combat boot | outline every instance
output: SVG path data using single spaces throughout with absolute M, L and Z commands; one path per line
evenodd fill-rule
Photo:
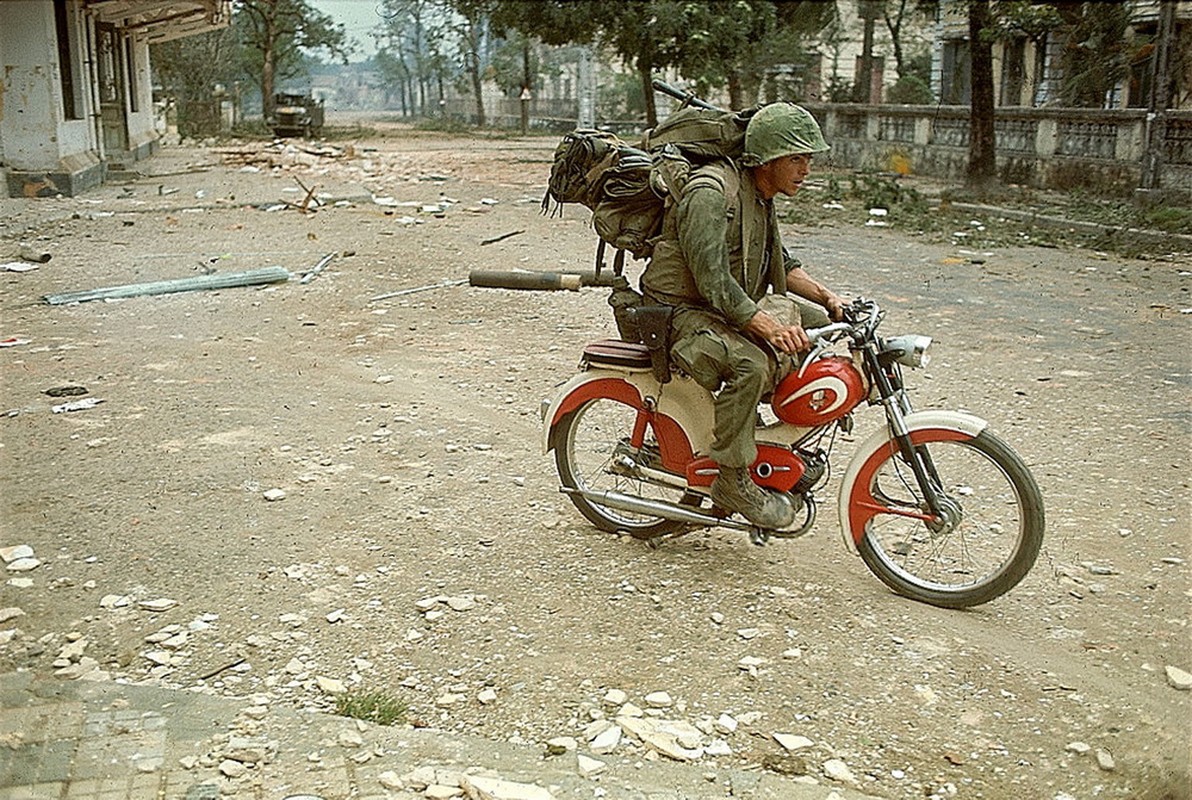
M 748 468 L 733 468 L 721 466 L 717 477 L 710 487 L 710 496 L 715 503 L 725 509 L 742 514 L 751 522 L 760 527 L 770 529 L 782 529 L 794 524 L 795 512 L 790 502 L 777 493 L 766 490 L 754 483 Z

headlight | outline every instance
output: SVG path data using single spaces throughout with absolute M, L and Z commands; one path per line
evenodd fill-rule
M 909 334 L 886 339 L 883 354 L 901 364 L 912 367 L 926 367 L 930 360 L 928 350 L 932 342 L 931 337 Z

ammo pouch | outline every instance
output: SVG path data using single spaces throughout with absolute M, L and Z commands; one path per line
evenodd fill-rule
M 649 352 L 653 374 L 656 380 L 664 384 L 671 380 L 669 356 L 670 340 L 670 322 L 675 309 L 671 306 L 663 305 L 641 305 L 630 310 L 629 315 Z
M 632 311 L 643 304 L 643 298 L 639 293 L 630 287 L 626 278 L 618 274 L 614 279 L 611 292 L 608 299 L 608 304 L 612 308 L 617 329 L 620 337 L 623 341 L 636 343 L 642 341 L 641 336 L 633 317 Z

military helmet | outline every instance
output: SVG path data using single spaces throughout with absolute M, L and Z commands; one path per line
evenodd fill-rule
M 742 163 L 748 167 L 758 166 L 780 157 L 797 154 L 809 154 L 827 151 L 830 147 L 824 140 L 820 127 L 809 111 L 793 103 L 779 102 L 764 106 L 753 115 L 746 127 Z

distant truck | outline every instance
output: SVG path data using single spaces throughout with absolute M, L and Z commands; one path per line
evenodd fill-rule
M 275 136 L 282 137 L 296 136 L 309 137 L 320 133 L 324 123 L 324 107 L 323 100 L 307 95 L 283 93 L 274 94 L 274 112 L 267 121 Z

